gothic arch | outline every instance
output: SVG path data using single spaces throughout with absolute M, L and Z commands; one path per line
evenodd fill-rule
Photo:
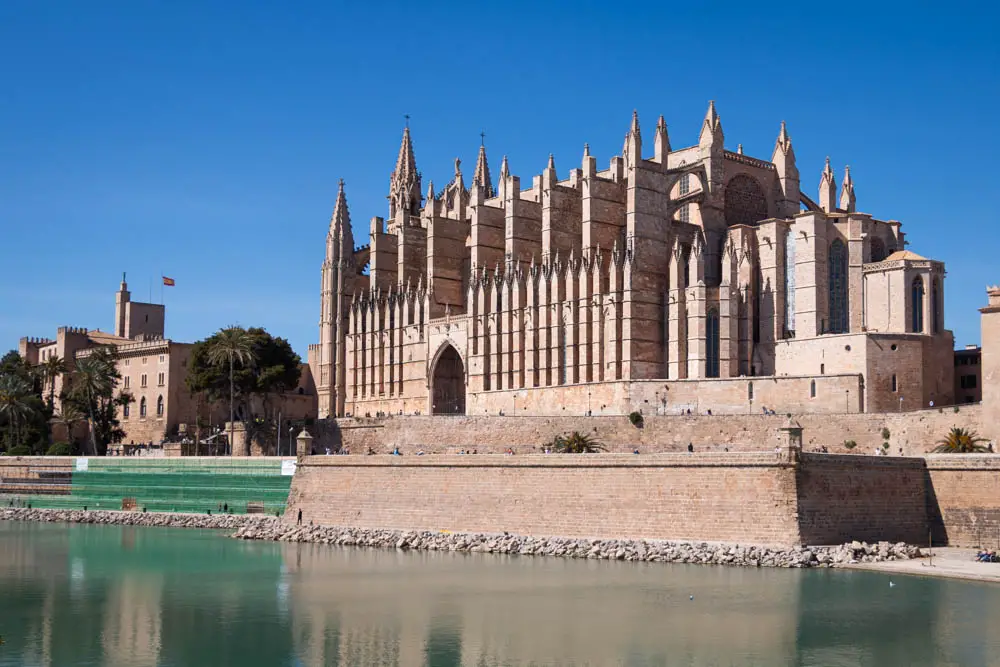
M 430 414 L 465 414 L 466 408 L 466 371 L 464 361 L 456 348 L 451 341 L 445 341 L 434 355 L 430 368 L 429 376 L 430 400 Z
M 835 239 L 829 249 L 828 263 L 829 275 L 829 325 L 827 329 L 828 333 L 846 333 L 849 329 L 848 265 L 847 249 L 844 243 L 839 239 Z
M 753 225 L 760 221 L 768 218 L 768 204 L 764 190 L 758 181 L 754 177 L 744 174 L 737 174 L 730 179 L 726 185 L 724 195 L 724 213 L 727 226 L 742 225 Z
M 911 284 L 911 331 L 914 333 L 924 333 L 924 302 L 925 290 L 923 281 L 920 276 L 915 276 Z

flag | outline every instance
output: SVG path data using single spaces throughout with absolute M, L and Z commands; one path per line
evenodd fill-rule
M 165 286 L 175 286 L 175 280 L 171 278 L 163 276 L 162 279 L 164 287 Z

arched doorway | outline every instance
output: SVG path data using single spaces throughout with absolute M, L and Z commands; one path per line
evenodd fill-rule
M 431 388 L 431 414 L 465 414 L 465 371 L 463 361 L 453 346 L 447 344 L 438 356 L 433 369 Z

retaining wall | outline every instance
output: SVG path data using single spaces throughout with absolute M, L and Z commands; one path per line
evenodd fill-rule
M 320 421 L 312 430 L 318 452 L 327 447 L 336 452 L 343 444 L 354 454 L 364 453 L 370 447 L 379 453 L 388 453 L 397 445 L 406 453 L 456 453 L 462 449 L 476 448 L 481 453 L 501 453 L 511 446 L 520 453 L 540 451 L 557 436 L 576 430 L 592 435 L 614 452 L 630 452 L 637 447 L 644 453 L 685 451 L 690 442 L 699 451 L 771 451 L 778 444 L 777 433 L 788 416 L 756 414 L 715 416 L 699 415 L 655 415 L 646 409 L 643 428 L 633 427 L 625 416 L 550 416 L 546 417 L 454 416 L 398 416 L 379 419 L 347 418 Z M 853 452 L 867 455 L 883 444 L 882 429 L 888 428 L 891 454 L 923 455 L 955 425 L 980 431 L 982 408 L 977 404 L 960 407 L 957 413 L 953 407 L 901 413 L 799 414 L 794 417 L 804 428 L 804 448 L 808 450 L 826 446 L 830 452 L 846 453 L 842 443 L 852 439 L 857 445 Z

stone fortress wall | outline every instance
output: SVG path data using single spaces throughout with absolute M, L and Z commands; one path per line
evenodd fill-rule
M 926 543 L 932 533 L 936 544 L 964 545 L 991 544 L 986 529 L 996 531 L 1000 514 L 1000 462 L 988 455 L 935 455 L 924 458 L 843 456 L 801 453 L 786 448 L 776 452 L 668 454 L 637 456 L 625 454 L 583 455 L 373 457 L 313 456 L 301 462 L 292 485 L 287 516 L 321 524 L 369 528 L 622 539 L 698 540 L 747 544 L 834 544 L 855 540 Z
M 703 414 L 658 416 L 645 413 L 642 428 L 633 427 L 625 416 L 559 416 L 537 417 L 463 416 L 415 416 L 374 419 L 344 418 L 319 422 L 315 430 L 314 451 L 323 452 L 329 447 L 333 453 L 345 447 L 353 454 L 364 454 L 370 447 L 380 454 L 391 452 L 397 445 L 406 456 L 421 450 L 428 454 L 447 454 L 475 448 L 480 454 L 501 453 L 512 446 L 519 455 L 542 451 L 555 437 L 576 431 L 593 436 L 612 452 L 630 453 L 637 447 L 642 454 L 681 452 L 691 443 L 697 452 L 771 452 L 778 443 L 778 429 L 788 419 L 786 415 L 745 414 L 741 415 L 709 416 Z M 895 455 L 918 456 L 924 454 L 955 425 L 984 433 L 983 407 L 979 404 L 962 406 L 902 413 L 796 414 L 795 418 L 803 427 L 803 447 L 808 451 L 825 446 L 829 452 L 848 453 L 842 443 L 852 439 L 856 444 L 855 453 L 870 454 L 885 441 L 882 436 L 883 429 L 889 429 L 890 454 Z

